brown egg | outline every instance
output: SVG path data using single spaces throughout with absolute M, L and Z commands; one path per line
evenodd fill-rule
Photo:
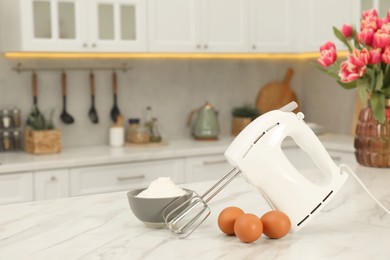
M 221 211 L 218 218 L 218 225 L 221 231 L 228 235 L 234 235 L 234 224 L 236 220 L 240 215 L 244 214 L 244 211 L 237 207 L 228 207 Z
M 288 216 L 284 213 L 280 211 L 273 210 L 266 213 L 261 217 L 261 221 L 263 225 L 263 233 L 270 238 L 274 238 L 275 239 L 283 237 L 289 233 L 291 226 L 291 222 Z
M 242 242 L 249 243 L 256 241 L 261 235 L 263 231 L 263 226 L 261 221 L 256 215 L 252 214 L 243 214 L 237 218 L 235 223 L 234 226 L 234 231 L 236 235 Z

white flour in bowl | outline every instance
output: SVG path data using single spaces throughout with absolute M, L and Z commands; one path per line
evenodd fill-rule
M 151 182 L 148 188 L 139 193 L 136 197 L 149 198 L 161 198 L 174 197 L 181 196 L 187 193 L 185 191 L 174 184 L 169 177 L 159 177 L 159 178 Z

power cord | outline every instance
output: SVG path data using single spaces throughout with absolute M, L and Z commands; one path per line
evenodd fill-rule
M 378 205 L 388 214 L 390 215 L 390 211 L 380 202 L 379 202 L 375 197 L 368 189 L 365 185 L 356 174 L 349 166 L 345 164 L 341 164 L 340 166 L 340 170 L 343 171 L 343 168 L 347 170 L 347 172 L 351 174 L 361 186 L 374 201 Z

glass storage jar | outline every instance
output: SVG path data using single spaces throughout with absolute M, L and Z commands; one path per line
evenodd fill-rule
M 141 124 L 140 125 L 140 121 L 137 117 L 133 119 L 129 119 L 129 125 L 127 131 L 126 140 L 131 143 L 135 143 L 139 144 L 148 143 L 149 141 L 149 132 L 147 128 Z
M 10 114 L 8 109 L 3 109 L 1 112 L 1 127 L 4 129 L 8 129 L 12 127 L 11 124 L 11 119 Z
M 12 146 L 12 140 L 10 134 L 10 132 L 8 131 L 4 131 L 2 134 L 2 141 L 1 139 L 2 147 L 3 151 L 11 151 L 13 147 Z

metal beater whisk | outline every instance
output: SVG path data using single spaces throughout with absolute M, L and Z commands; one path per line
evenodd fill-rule
M 185 238 L 189 236 L 209 215 L 211 211 L 207 204 L 212 198 L 216 195 L 236 177 L 240 174 L 240 170 L 234 168 L 230 171 L 223 177 L 201 196 L 194 192 L 194 196 L 178 206 L 175 205 L 175 201 L 166 207 L 163 213 L 164 220 L 167 226 L 177 237 L 181 238 Z

